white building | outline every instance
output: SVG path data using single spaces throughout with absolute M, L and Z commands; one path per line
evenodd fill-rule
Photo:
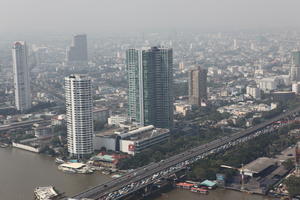
M 300 93 L 300 82 L 292 84 L 292 92 L 293 92 L 297 95 L 299 95 Z
M 22 111 L 27 110 L 31 108 L 31 97 L 30 80 L 28 62 L 27 47 L 25 42 L 19 41 L 14 43 L 14 45 L 12 49 L 13 67 L 14 81 L 15 99 L 15 103 L 16 109 Z
M 291 82 L 292 80 L 293 82 L 296 81 L 296 82 L 300 80 L 300 67 L 298 67 L 292 66 L 291 68 L 290 75 Z
M 269 91 L 277 89 L 278 83 L 279 85 L 279 80 L 276 78 L 265 78 L 258 80 L 259 88 L 264 91 Z
M 92 153 L 93 153 L 93 115 L 92 111 L 93 107 L 92 100 L 92 92 L 91 81 L 88 77 L 81 75 L 71 75 L 65 78 L 65 85 L 66 107 L 67 122 L 68 144 L 68 152 L 72 155 L 81 158 Z
M 120 124 L 128 121 L 128 117 L 127 116 L 119 115 L 113 115 L 115 116 L 110 116 L 108 119 L 108 125 L 113 125 L 120 126 Z
M 246 89 L 246 94 L 254 98 L 255 99 L 260 99 L 261 97 L 261 90 L 259 88 L 252 86 L 247 86 Z
M 156 144 L 162 143 L 168 139 L 170 135 L 169 129 L 156 128 L 152 125 L 148 125 L 150 126 L 141 127 L 128 131 L 120 131 L 122 132 L 117 131 L 107 134 L 108 133 L 96 135 L 94 143 L 95 149 L 99 150 L 102 148 L 106 148 L 106 150 L 119 151 L 133 155 L 146 149 Z
M 181 103 L 175 103 L 175 111 L 178 113 L 183 114 L 181 115 L 186 116 L 188 112 L 192 110 L 192 106 L 187 104 Z
M 287 86 L 291 85 L 291 83 L 290 76 L 288 75 L 280 75 L 282 76 L 277 76 L 279 80 L 280 78 L 280 84 Z

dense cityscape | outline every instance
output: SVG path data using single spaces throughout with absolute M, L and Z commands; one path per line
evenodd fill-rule
M 300 199 L 300 31 L 292 29 L 271 30 L 209 31 L 173 31 L 161 32 L 151 31 L 141 33 L 105 36 L 85 33 L 51 34 L 38 37 L 21 35 L 16 39 L 0 39 L 0 187 L 0 199 L 37 199 L 42 200 L 59 199 L 82 200 L 86 199 L 109 200 L 124 199 L 128 200 L 145 199 L 161 200 L 200 199 Z M 12 192 L 14 187 L 21 192 Z

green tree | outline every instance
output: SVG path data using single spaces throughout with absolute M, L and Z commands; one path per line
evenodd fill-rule
M 281 164 L 286 168 L 284 169 L 290 170 L 294 168 L 294 163 L 292 159 L 289 159 L 285 161 Z
M 293 197 L 297 195 L 300 195 L 300 177 L 292 176 L 291 176 L 285 180 L 284 183 L 286 184 L 287 188 L 288 191 L 290 196 Z

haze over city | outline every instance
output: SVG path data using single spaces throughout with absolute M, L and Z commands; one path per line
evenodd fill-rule
M 300 22 L 298 17 L 300 1 L 294 0 L 59 0 L 0 0 L 0 200 L 144 200 L 275 200 L 300 200 Z
M 0 5 L 0 27 L 1 33 L 15 33 L 15 32 L 32 34 L 37 33 L 64 33 L 71 32 L 104 33 L 139 32 L 177 31 L 188 30 L 194 30 L 206 32 L 212 30 L 225 31 L 248 29 L 262 30 L 276 28 L 299 28 L 298 11 L 300 2 L 295 0 L 287 0 L 283 1 L 277 0 L 227 0 L 223 1 L 217 0 L 166 0 L 162 1 L 158 0 L 147 1 L 143 0 L 129 0 L 125 1 L 117 0 L 54 0 L 50 1 L 30 0 L 23 1 L 17 0 L 1 0 Z

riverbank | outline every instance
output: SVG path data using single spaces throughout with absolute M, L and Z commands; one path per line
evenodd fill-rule
M 104 175 L 100 172 L 96 172 L 93 174 L 67 174 L 57 169 L 57 166 L 54 161 L 55 158 L 44 155 L 30 152 L 15 148 L 0 148 L 0 189 L 0 199 L 15 200 L 33 199 L 33 192 L 36 187 L 52 185 L 60 191 L 64 191 L 66 195 L 71 196 L 81 191 L 105 182 L 112 179 L 110 178 L 112 177 Z
M 67 196 L 71 196 L 90 187 L 103 183 L 111 179 L 110 176 L 103 175 L 100 171 L 93 174 L 86 175 L 80 174 L 66 174 L 58 170 L 53 158 L 51 157 L 14 148 L 0 148 L 0 161 L 1 159 L 0 168 L 0 199 L 18 200 L 33 199 L 33 192 L 36 187 L 52 185 L 60 191 L 64 191 Z M 221 200 L 219 199 L 226 200 L 238 199 L 247 200 L 261 200 L 270 199 L 255 195 L 251 195 L 234 191 L 219 189 L 211 191 L 208 195 L 203 195 L 179 189 L 175 189 L 163 194 L 154 200 L 180 200 L 184 199 L 189 200 Z
M 272 198 L 265 196 L 250 194 L 236 191 L 218 188 L 219 189 L 209 191 L 209 194 L 207 195 L 200 194 L 188 191 L 188 190 L 181 189 L 175 188 L 177 189 L 171 190 L 172 191 L 166 193 L 162 193 L 160 197 L 155 198 L 155 200 L 183 200 L 181 199 L 190 200 L 271 200 Z

